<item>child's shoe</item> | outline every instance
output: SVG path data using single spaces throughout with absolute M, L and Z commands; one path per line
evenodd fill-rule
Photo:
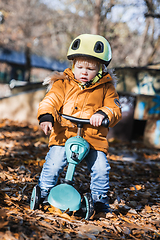
M 109 212 L 111 212 L 110 208 L 108 203 L 96 202 L 94 204 L 95 214 L 97 214 L 101 212 L 107 214 Z

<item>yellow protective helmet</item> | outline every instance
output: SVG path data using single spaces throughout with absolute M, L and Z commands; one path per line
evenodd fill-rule
M 73 40 L 68 50 L 67 57 L 70 60 L 72 60 L 76 58 L 77 57 L 84 56 L 93 58 L 97 60 L 101 63 L 105 64 L 106 66 L 110 63 L 112 56 L 111 48 L 109 42 L 103 37 L 99 35 L 87 34 L 84 34 L 80 35 Z

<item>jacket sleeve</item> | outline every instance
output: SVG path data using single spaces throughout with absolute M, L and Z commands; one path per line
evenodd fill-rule
M 47 113 L 47 114 L 40 115 L 39 120 L 39 124 L 43 122 L 51 122 L 53 127 L 54 125 L 54 117 L 50 114 Z
M 105 87 L 104 105 L 102 107 L 98 109 L 98 111 L 100 110 L 102 111 L 108 116 L 109 120 L 109 127 L 113 127 L 120 121 L 122 117 L 121 110 L 121 105 L 119 101 L 119 97 L 117 93 L 113 84 L 111 83 L 107 83 Z
M 63 103 L 65 94 L 64 91 L 64 84 L 62 80 L 57 80 L 52 86 L 51 90 L 47 93 L 43 100 L 40 102 L 38 110 L 37 118 L 39 119 L 41 115 L 47 114 L 51 114 L 54 118 L 55 116 L 56 111 L 59 111 Z

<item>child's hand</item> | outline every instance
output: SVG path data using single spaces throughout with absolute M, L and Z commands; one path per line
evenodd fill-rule
M 44 122 L 40 123 L 40 126 L 42 130 L 43 130 L 46 135 L 47 135 L 49 130 L 50 132 L 52 128 L 52 123 L 50 122 Z
M 104 120 L 104 116 L 102 114 L 96 113 L 97 114 L 93 114 L 90 119 L 90 124 L 97 127 L 101 125 L 102 123 L 103 118 Z

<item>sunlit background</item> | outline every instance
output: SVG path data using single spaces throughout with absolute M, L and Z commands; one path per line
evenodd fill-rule
M 0 47 L 6 47 L 13 50 L 24 51 L 29 48 L 29 53 L 34 53 L 38 55 L 57 59 L 61 61 L 66 61 L 66 53 L 70 43 L 76 36 L 82 33 L 90 33 L 99 34 L 107 38 L 112 47 L 113 54 L 113 58 L 111 63 L 111 67 L 124 66 L 143 66 L 159 62 L 160 58 L 160 0 L 154 0 L 98 0 L 82 1 L 78 0 L 74 1 L 70 0 L 20 0 L 16 1 L 12 0 L 0 0 Z

